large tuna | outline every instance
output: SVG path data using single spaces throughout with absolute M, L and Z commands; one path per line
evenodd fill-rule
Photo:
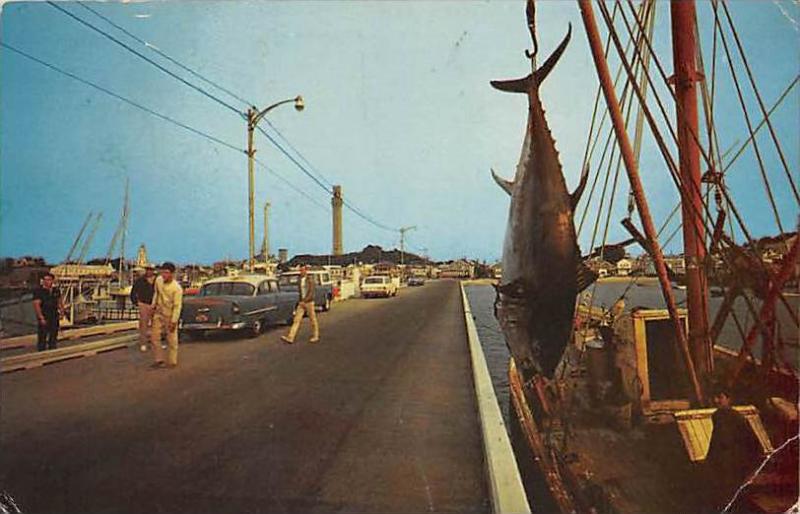
M 585 169 L 575 194 L 568 194 L 557 150 L 546 120 L 539 93 L 541 84 L 563 54 L 571 35 L 571 28 L 558 47 L 539 69 L 523 79 L 490 82 L 492 86 L 503 91 L 523 93 L 528 97 L 528 121 L 524 143 L 514 180 L 506 181 L 493 174 L 499 185 L 511 195 L 511 202 L 503 252 L 501 283 L 498 287 L 498 302 L 496 314 L 513 357 L 526 379 L 537 374 L 552 375 L 572 334 L 575 301 L 578 292 L 592 280 L 591 274 L 578 272 L 585 269 L 581 262 L 573 221 L 573 210 L 585 185 L 587 174 Z M 529 8 L 529 24 L 532 17 Z

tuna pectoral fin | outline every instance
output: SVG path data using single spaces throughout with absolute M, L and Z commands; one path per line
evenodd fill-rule
M 490 81 L 490 84 L 496 89 L 507 92 L 524 93 L 528 92 L 531 76 L 529 75 L 523 78 L 508 80 L 498 80 Z
M 576 269 L 577 281 L 577 292 L 580 293 L 594 283 L 597 279 L 599 275 L 585 264 L 581 261 L 579 261 Z
M 513 182 L 508 180 L 504 179 L 496 174 L 494 170 L 490 168 L 492 176 L 496 183 L 506 192 L 511 196 L 513 189 Z
M 577 187 L 574 192 L 570 195 L 571 199 L 571 203 L 573 211 L 574 211 L 582 195 L 586 185 L 589 173 L 589 164 L 587 163 L 582 172 L 579 183 Z

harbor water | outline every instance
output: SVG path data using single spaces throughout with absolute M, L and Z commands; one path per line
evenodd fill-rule
M 495 291 L 491 285 L 467 285 L 465 288 L 475 320 L 476 327 L 484 350 L 495 390 L 505 422 L 509 422 L 509 394 L 508 373 L 509 353 L 494 314 Z M 608 309 L 624 294 L 627 309 L 639 307 L 648 308 L 664 308 L 660 287 L 655 279 L 648 278 L 638 279 L 614 278 L 601 281 L 583 293 L 582 301 L 591 302 L 594 306 Z M 800 334 L 794 325 L 787 308 L 779 302 L 777 307 L 778 331 L 784 342 L 783 353 L 784 362 L 791 363 L 796 369 L 799 358 Z M 716 343 L 734 350 L 738 350 L 742 340 L 734 320 L 730 315 Z M 745 333 L 752 325 L 754 319 L 744 299 L 739 297 L 735 305 L 734 312 Z M 722 297 L 712 296 L 709 300 L 710 319 L 713 320 L 722 302 Z M 795 294 L 786 294 L 786 300 L 796 314 L 800 305 L 800 297 Z M 680 308 L 685 306 L 685 292 L 676 288 L 675 295 Z M 761 303 L 756 299 L 751 299 L 757 313 Z M 760 346 L 757 341 L 754 353 L 759 356 Z M 593 300 L 585 295 L 593 295 Z

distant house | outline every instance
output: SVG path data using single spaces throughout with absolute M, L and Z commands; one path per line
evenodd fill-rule
M 613 273 L 616 269 L 614 265 L 606 261 L 599 258 L 592 258 L 584 263 L 593 271 L 598 274 L 598 277 L 604 277 L 608 276 Z
M 617 262 L 616 267 L 616 274 L 619 276 L 629 276 L 633 267 L 633 262 L 625 257 Z
M 681 254 L 677 256 L 665 256 L 664 260 L 667 266 L 671 269 L 674 274 L 679 275 L 685 275 L 686 271 L 685 260 Z
M 459 260 L 444 264 L 439 268 L 441 269 L 440 276 L 442 278 L 464 278 L 468 279 L 474 277 L 475 269 L 474 265 L 465 259 Z
M 28 256 L 23 256 L 18 258 L 14 262 L 14 267 L 23 267 L 42 266 L 46 266 L 44 258 L 40 257 Z
M 633 259 L 632 258 L 632 262 L 631 275 L 641 275 L 646 276 L 655 275 L 655 268 L 653 264 L 652 260 L 649 255 L 643 254 Z

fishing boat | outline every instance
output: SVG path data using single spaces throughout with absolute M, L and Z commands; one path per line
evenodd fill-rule
M 637 244 L 652 259 L 663 298 L 663 308 L 643 308 L 625 301 L 637 277 L 611 307 L 594 305 L 591 279 L 571 283 L 576 301 L 568 342 L 542 340 L 535 312 L 530 313 L 534 350 L 520 351 L 518 341 L 532 287 L 517 276 L 504 276 L 498 288 L 498 318 L 512 353 L 509 375 L 512 409 L 511 428 L 518 460 L 531 485 L 533 511 L 571 513 L 787 512 L 798 503 L 798 395 L 797 350 L 780 324 L 785 321 L 797 333 L 797 313 L 785 296 L 786 285 L 797 280 L 800 237 L 783 229 L 772 194 L 768 194 L 779 228 L 780 252 L 768 259 L 755 243 L 726 186 L 726 170 L 750 144 L 763 168 L 763 152 L 778 152 L 784 173 L 783 182 L 800 206 L 800 197 L 770 118 L 772 111 L 764 104 L 731 15 L 734 4 L 711 0 L 712 67 L 705 70 L 695 1 L 674 1 L 669 4 L 577 1 L 600 84 L 584 164 L 591 160 L 592 144 L 607 130 L 606 145 L 614 150 L 595 167 L 589 198 L 604 171 L 607 179 L 624 168 L 629 184 L 628 214 L 622 223 L 631 236 L 624 244 Z M 677 190 L 678 204 L 670 217 L 682 213 L 685 308 L 676 302 L 674 275 L 661 249 L 666 244 L 652 217 L 637 166 L 647 127 Z M 716 469 L 705 462 L 715 432 L 713 390 L 725 390 L 735 401 L 734 409 L 757 444 L 759 456 L 740 483 L 721 485 Z M 534 123 L 545 123 L 536 89 L 555 61 L 549 60 L 537 71 L 534 52 L 533 86 L 518 80 L 493 83 L 500 90 L 522 92 L 527 88 L 532 99 L 527 138 L 515 182 L 495 179 L 513 198 L 504 254 L 519 252 L 514 214 L 523 196 L 524 167 L 537 149 Z M 719 144 L 714 117 L 716 79 L 726 61 L 744 111 L 749 138 L 727 162 Z M 668 74 L 653 46 L 656 11 L 669 9 L 674 71 Z M 721 302 L 712 321 L 709 317 L 709 276 L 713 276 Z M 536 48 L 534 0 L 527 1 L 528 26 Z M 757 108 L 746 104 L 740 91 L 747 82 L 757 98 Z M 738 341 L 723 340 L 723 327 L 735 325 Z M 770 135 L 770 149 L 755 136 L 763 127 Z M 749 310 L 750 320 L 737 318 L 736 302 Z M 545 365 L 549 352 L 560 355 L 554 370 Z M 611 55 L 620 65 L 615 81 L 610 70 Z M 767 192 L 776 187 L 760 169 Z M 584 198 L 582 226 L 592 200 Z M 607 35 L 604 46 L 595 9 Z M 611 216 L 600 201 L 598 216 Z M 698 111 L 702 111 L 706 126 L 701 130 Z M 629 121 L 633 127 L 633 144 L 628 137 Z M 799 81 L 796 77 L 778 101 Z M 637 212 L 641 229 L 632 220 Z M 757 126 L 750 117 L 763 118 Z

